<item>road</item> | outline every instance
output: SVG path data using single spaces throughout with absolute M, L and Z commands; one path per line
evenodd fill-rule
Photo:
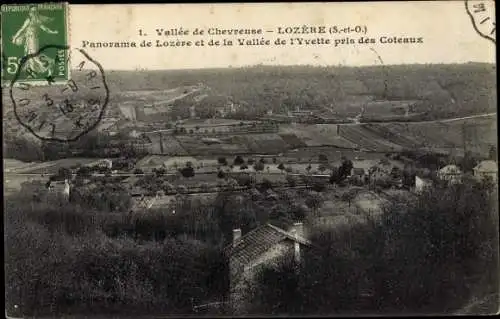
M 489 117 L 498 115 L 496 114 L 498 113 L 495 112 L 491 113 L 487 113 L 469 116 L 453 118 L 449 119 L 427 120 L 425 121 L 381 121 L 371 122 L 351 123 L 347 123 L 337 124 L 340 125 L 350 125 L 373 124 L 416 124 L 437 123 L 441 123 L 452 122 L 456 121 L 472 119 Z

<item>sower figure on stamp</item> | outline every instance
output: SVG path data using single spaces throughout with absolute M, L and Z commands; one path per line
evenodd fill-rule
M 24 50 L 25 56 L 36 54 L 39 50 L 39 29 L 49 34 L 58 34 L 58 30 L 52 30 L 43 24 L 50 21 L 53 19 L 52 18 L 43 16 L 39 14 L 36 7 L 32 6 L 29 11 L 29 15 L 21 27 L 12 38 L 12 42 L 16 45 L 24 45 Z M 31 69 L 31 72 L 38 73 L 43 73 L 47 72 L 51 76 L 54 60 L 42 54 L 32 58 L 25 64 L 25 68 Z

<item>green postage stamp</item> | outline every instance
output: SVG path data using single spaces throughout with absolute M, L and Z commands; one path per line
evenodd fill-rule
M 39 4 L 9 4 L 1 6 L 1 29 L 2 63 L 2 85 L 8 85 L 20 81 L 35 84 L 39 83 L 47 84 L 47 79 L 51 82 L 64 82 L 69 79 L 68 52 L 68 3 L 41 3 Z

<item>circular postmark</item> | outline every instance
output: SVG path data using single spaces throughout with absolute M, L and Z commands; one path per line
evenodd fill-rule
M 18 70 L 10 84 L 9 94 L 13 105 L 14 115 L 20 124 L 36 137 L 44 141 L 67 142 L 75 141 L 96 127 L 99 123 L 105 112 L 109 97 L 109 90 L 106 83 L 105 76 L 102 66 L 81 49 L 71 49 L 67 46 L 49 45 L 42 48 L 36 53 L 23 57 L 19 64 Z M 53 73 L 46 74 L 44 83 L 18 80 L 21 71 L 30 73 L 30 66 L 40 61 L 40 56 L 44 56 L 44 50 L 55 50 L 61 53 L 55 59 L 56 64 L 78 65 L 69 80 L 55 83 Z
M 474 29 L 480 36 L 491 41 L 496 44 L 496 30 L 495 7 L 495 2 L 491 0 L 489 1 L 470 1 L 466 0 L 465 5 L 466 11 L 470 18 Z

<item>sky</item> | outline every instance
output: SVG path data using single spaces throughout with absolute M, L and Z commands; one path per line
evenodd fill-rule
M 351 66 L 389 64 L 457 63 L 480 62 L 495 63 L 495 47 L 492 42 L 479 36 L 466 12 L 464 1 L 434 1 L 424 2 L 315 3 L 237 4 L 187 4 L 71 5 L 69 22 L 70 44 L 73 48 L 82 48 L 106 70 L 138 70 L 187 69 L 237 67 L 261 64 L 270 65 L 344 65 Z M 263 35 L 249 36 L 224 36 L 237 44 L 232 46 L 208 46 L 207 42 L 212 36 L 157 36 L 155 29 L 174 29 L 180 27 L 191 32 L 196 28 L 203 29 L 260 28 L 265 30 Z M 355 44 L 342 45 L 278 46 L 238 46 L 236 38 L 254 38 L 269 40 L 273 43 L 278 38 L 288 41 L 292 38 L 315 39 L 319 38 L 355 40 Z M 367 34 L 322 35 L 277 34 L 278 27 L 303 26 L 337 26 L 366 27 Z M 153 47 L 121 48 L 91 48 L 83 42 L 114 42 L 135 41 L 138 45 L 142 40 L 151 41 Z M 423 44 L 387 44 L 378 43 L 383 36 L 392 37 L 422 37 Z M 154 47 L 157 40 L 162 41 L 178 40 L 193 41 L 192 47 Z M 360 36 L 376 39 L 376 44 L 357 44 Z M 194 46 L 195 41 L 205 40 L 205 46 Z M 139 36 L 140 29 L 148 36 Z M 489 5 L 488 9 L 493 10 L 495 5 Z M 80 61 L 73 61 L 74 68 Z M 218 41 L 225 37 L 219 36 Z

